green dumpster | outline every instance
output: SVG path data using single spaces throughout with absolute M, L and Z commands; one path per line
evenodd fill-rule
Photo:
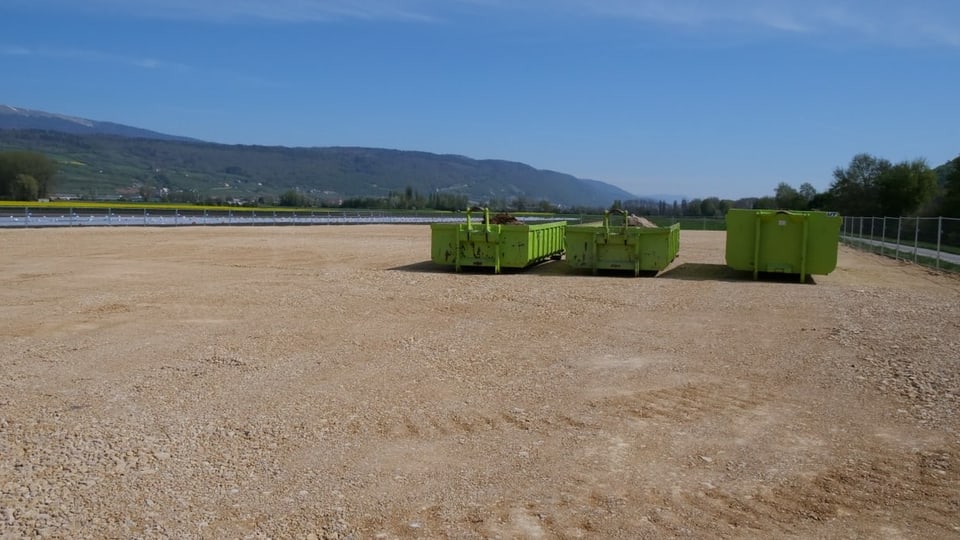
M 760 272 L 798 274 L 801 282 L 805 281 L 807 275 L 814 274 L 823 275 L 828 274 L 836 268 L 841 217 L 832 212 L 757 210 L 731 209 L 726 215 L 726 264 L 735 270 L 752 271 L 755 280 Z
M 491 224 L 489 209 L 483 209 L 483 221 L 473 220 L 473 210 L 467 211 L 466 223 L 431 223 L 431 259 L 436 264 L 454 266 L 457 272 L 464 266 L 493 268 L 495 273 L 500 273 L 502 268 L 523 268 L 552 257 L 559 258 L 564 250 L 564 230 L 567 221 L 533 224 Z
M 639 276 L 641 271 L 660 271 L 667 267 L 677 256 L 679 249 L 679 223 L 668 227 L 649 228 L 630 225 L 625 214 L 623 224 L 611 225 L 609 211 L 604 216 L 602 224 L 571 225 L 566 228 L 566 261 L 574 269 L 590 269 L 594 274 L 599 270 L 632 270 L 635 276 Z

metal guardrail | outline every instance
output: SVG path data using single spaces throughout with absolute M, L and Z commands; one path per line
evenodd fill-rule
M 0 228 L 78 227 L 105 226 L 210 226 L 220 225 L 253 226 L 367 224 L 425 224 L 443 222 L 466 222 L 465 212 L 456 213 L 431 211 L 413 212 L 396 212 L 376 210 L 302 211 L 246 210 L 203 210 L 147 208 L 83 208 L 11 206 L 0 208 Z M 679 223 L 682 230 L 725 230 L 724 218 L 708 217 L 669 217 L 647 216 L 663 228 Z M 603 221 L 603 214 L 558 214 L 546 216 L 521 215 L 520 219 L 525 222 L 566 221 L 571 224 Z
M 91 227 L 146 226 L 160 227 L 173 226 L 257 226 L 372 224 L 425 224 L 443 222 L 462 222 L 467 219 L 464 213 L 429 212 L 409 213 L 374 211 L 299 212 L 269 211 L 197 210 L 140 208 L 132 209 L 86 208 L 0 207 L 0 228 Z M 523 221 L 556 221 L 560 219 L 556 217 L 524 216 Z
M 960 271 L 960 219 L 943 217 L 920 218 L 916 217 L 844 217 L 841 233 L 841 241 L 853 247 L 940 270 Z

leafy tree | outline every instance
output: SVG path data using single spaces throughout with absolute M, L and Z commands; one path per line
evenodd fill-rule
M 0 198 L 13 198 L 23 200 L 32 200 L 48 196 L 56 170 L 55 164 L 43 154 L 25 151 L 0 152 Z
M 784 182 L 780 182 L 775 191 L 775 203 L 778 209 L 791 210 L 805 210 L 805 205 L 799 192 L 791 186 Z
M 935 195 L 937 187 L 937 178 L 936 174 L 923 159 L 917 159 L 909 162 L 905 161 L 884 170 L 876 182 L 881 215 L 888 216 L 901 216 L 914 213 Z
M 940 214 L 944 216 L 960 218 L 960 155 L 947 164 L 947 171 L 944 177 L 944 192 L 942 200 L 940 204 Z
M 776 200 L 774 197 L 767 196 L 763 197 L 757 198 L 753 204 L 753 209 L 777 209 L 778 205 Z
M 718 211 L 720 216 L 725 216 L 728 211 L 734 206 L 734 201 L 727 199 L 722 199 L 718 204 Z
M 837 208 L 833 202 L 833 198 L 830 191 L 818 193 L 811 198 L 808 204 L 808 208 L 811 210 L 822 210 L 820 211 Z
M 833 172 L 834 180 L 830 187 L 831 201 L 837 210 L 846 215 L 863 216 L 875 215 L 881 212 L 877 188 L 881 175 L 893 166 L 888 160 L 878 158 L 864 153 L 855 155 L 846 169 L 838 168 Z
M 297 190 L 291 189 L 282 193 L 279 198 L 279 206 L 299 208 L 303 208 L 312 206 L 312 200 L 303 193 Z
M 814 199 L 817 195 L 817 192 L 813 185 L 807 182 L 801 184 L 798 190 L 798 193 L 802 201 L 805 208 L 809 208 L 810 204 Z
M 26 201 L 36 200 L 38 198 L 39 190 L 39 184 L 33 176 L 26 174 L 18 174 L 14 182 L 13 189 L 13 197 L 15 200 Z
M 720 211 L 720 200 L 716 197 L 709 197 L 702 200 L 700 204 L 700 212 L 702 216 L 709 217 L 715 217 L 722 214 Z
M 439 210 L 461 210 L 470 206 L 467 195 L 436 192 L 432 192 L 429 196 L 426 205 L 427 208 L 431 208 Z
M 552 204 L 549 200 L 543 199 L 538 202 L 538 210 L 541 212 L 556 212 L 556 206 Z

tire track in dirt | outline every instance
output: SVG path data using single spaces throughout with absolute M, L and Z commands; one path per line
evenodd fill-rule
M 357 414 L 348 416 L 345 422 L 336 423 L 334 427 L 344 433 L 374 435 L 392 440 L 417 439 L 440 439 L 454 436 L 467 435 L 498 430 L 523 430 L 523 420 L 506 413 L 471 411 L 421 412 L 409 411 L 380 412 L 375 418 Z
M 773 394 L 750 389 L 735 388 L 717 383 L 687 383 L 680 386 L 653 390 L 644 390 L 591 400 L 590 405 L 602 410 L 612 410 L 619 414 L 625 414 L 638 419 L 658 419 L 682 421 L 691 421 L 710 416 L 728 416 L 742 414 L 775 399 Z
M 465 508 L 455 515 L 450 508 L 421 512 L 407 520 L 397 517 L 361 528 L 366 531 L 403 536 L 413 533 L 451 535 L 464 538 L 519 538 L 669 536 L 708 538 L 805 536 L 830 530 L 830 534 L 875 537 L 884 535 L 905 538 L 950 537 L 960 534 L 960 474 L 957 461 L 960 447 L 952 447 L 903 455 L 894 452 L 851 459 L 843 466 L 829 468 L 811 476 L 795 476 L 774 487 L 740 493 L 710 486 L 698 491 L 668 492 L 658 489 L 611 493 L 595 487 L 575 495 L 568 492 L 545 494 L 543 499 L 510 498 L 486 507 Z M 848 516 L 861 522 L 864 515 L 873 516 L 873 524 L 849 529 Z M 909 529 L 898 528 L 895 522 L 908 518 Z
M 472 434 L 477 430 L 502 432 L 506 437 L 530 430 L 561 445 L 561 440 L 580 440 L 579 446 L 570 449 L 580 455 L 576 460 L 588 469 L 556 471 L 549 463 L 533 463 L 533 471 L 518 472 L 522 478 L 529 474 L 552 474 L 558 493 L 538 493 L 523 485 L 496 495 L 502 499 L 473 508 L 447 508 L 434 512 L 413 511 L 414 515 L 395 514 L 384 521 L 359 523 L 360 530 L 392 537 L 410 535 L 449 535 L 463 537 L 545 538 L 592 535 L 623 535 L 622 527 L 631 522 L 649 532 L 669 530 L 658 526 L 647 493 L 636 489 L 611 491 L 609 483 L 613 476 L 635 474 L 631 469 L 637 426 L 627 426 L 623 437 L 611 436 L 610 430 L 624 430 L 624 420 L 663 420 L 669 423 L 683 423 L 701 420 L 709 415 L 716 418 L 745 416 L 774 398 L 773 394 L 744 386 L 705 382 L 599 398 L 581 397 L 579 406 L 562 411 L 538 411 L 532 414 L 522 410 L 451 411 L 444 415 L 393 413 L 380 418 L 377 430 L 391 438 L 409 441 L 438 440 Z M 667 497 L 655 500 L 655 506 L 668 507 L 672 501 Z
M 718 525 L 734 534 L 738 531 L 750 531 L 760 534 L 803 534 L 807 527 L 818 526 L 831 521 L 838 521 L 841 528 L 844 517 L 868 514 L 876 516 L 875 530 L 864 532 L 877 535 L 886 515 L 896 514 L 901 518 L 909 516 L 915 530 L 938 531 L 937 535 L 947 536 L 960 534 L 960 469 L 957 459 L 960 454 L 960 447 L 955 446 L 905 455 L 891 452 L 848 459 L 844 465 L 828 468 L 809 477 L 797 475 L 770 489 L 759 489 L 746 493 L 739 493 L 712 486 L 697 492 L 687 492 L 662 499 L 661 504 L 673 510 L 661 524 L 668 529 L 691 527 L 702 530 L 718 530 Z M 903 530 L 898 535 L 909 536 L 910 531 Z
M 347 416 L 345 421 L 337 424 L 342 431 L 353 434 L 376 434 L 393 438 L 436 438 L 501 430 L 553 432 L 558 430 L 577 431 L 600 429 L 598 423 L 609 419 L 626 417 L 644 420 L 659 419 L 674 421 L 694 421 L 709 416 L 727 417 L 744 415 L 775 399 L 774 394 L 753 389 L 734 388 L 718 383 L 688 383 L 676 387 L 634 392 L 602 398 L 588 399 L 577 415 L 559 411 L 545 411 L 530 412 L 516 408 L 507 410 L 458 408 L 444 411 L 432 410 L 380 410 L 375 414 L 356 413 Z

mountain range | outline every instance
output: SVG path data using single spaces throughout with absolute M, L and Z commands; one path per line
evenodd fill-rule
M 95 134 L 114 135 L 123 137 L 165 140 L 198 141 L 194 139 L 171 135 L 110 122 L 97 121 L 53 113 L 14 107 L 7 105 L 0 105 L 0 129 L 23 129 L 44 130 L 75 134 Z
M 255 200 L 275 197 L 292 190 L 325 200 L 365 197 L 382 197 L 410 190 L 421 194 L 440 193 L 466 196 L 471 204 L 524 200 L 531 204 L 541 201 L 568 207 L 607 207 L 615 200 L 637 199 L 635 195 L 610 184 L 553 171 L 537 169 L 523 163 L 499 160 L 478 160 L 462 156 L 376 148 L 344 147 L 295 148 L 278 146 L 232 145 L 212 143 L 109 122 L 97 121 L 46 112 L 0 105 L 0 150 L 27 150 L 44 153 L 57 163 L 58 171 L 53 192 L 70 196 L 103 199 L 138 196 L 148 193 L 180 194 L 186 200 Z

